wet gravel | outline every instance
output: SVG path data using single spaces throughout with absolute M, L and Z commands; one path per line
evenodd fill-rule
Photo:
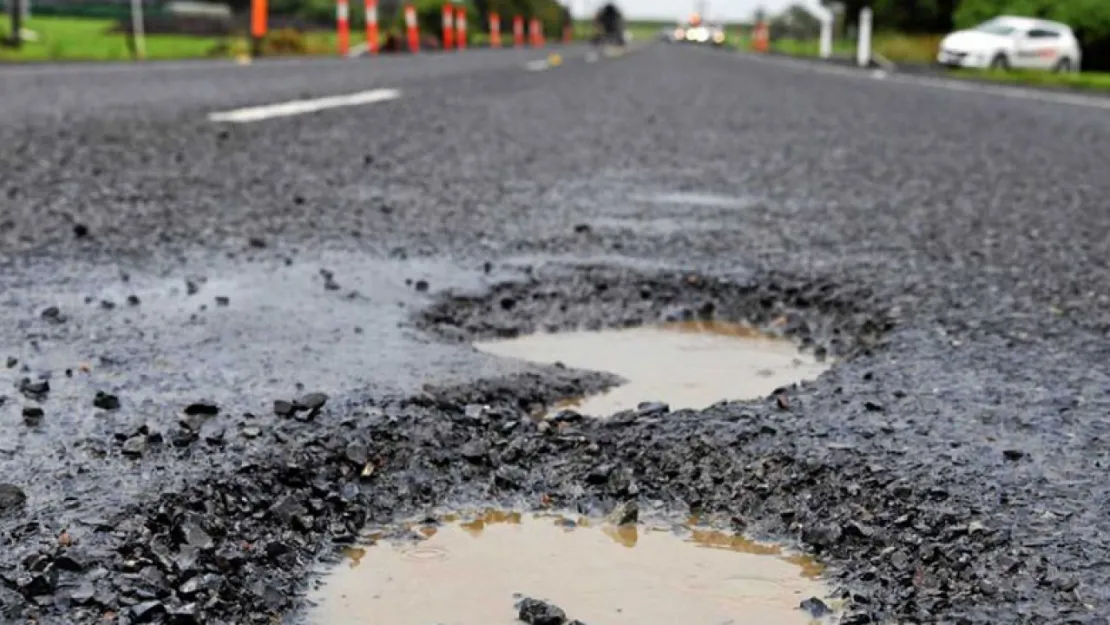
M 1106 414 L 1110 403 L 1106 149 L 1110 123 L 1097 110 L 822 74 L 699 50 L 658 46 L 589 65 L 571 54 L 557 71 L 523 72 L 523 51 L 361 63 L 141 69 L 95 73 L 0 71 L 0 172 L 0 472 L 0 615 L 15 623 L 263 623 L 298 618 L 310 575 L 367 527 L 479 503 L 610 513 L 617 508 L 668 519 L 698 513 L 706 522 L 796 544 L 826 563 L 848 623 L 1106 623 L 1110 596 Z M 468 348 L 466 341 L 540 330 L 638 325 L 677 318 L 752 321 L 839 362 L 819 379 L 757 401 L 720 403 L 702 411 L 673 411 L 649 404 L 606 420 L 533 418 L 544 405 L 616 383 L 609 375 L 498 360 Z M 308 94 L 331 95 L 377 86 L 402 88 L 405 102 L 232 127 L 206 123 L 208 111 Z

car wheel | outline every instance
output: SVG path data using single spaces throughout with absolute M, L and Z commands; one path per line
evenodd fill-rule
M 1072 70 L 1072 64 L 1070 60 L 1066 57 L 1059 59 L 1054 68 L 1054 71 L 1060 73 L 1070 73 Z
M 992 60 L 989 66 L 991 70 L 1002 71 L 1008 71 L 1010 68 L 1010 64 L 1004 53 L 998 53 Z

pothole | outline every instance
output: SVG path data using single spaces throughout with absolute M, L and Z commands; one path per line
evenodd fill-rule
M 348 550 L 346 564 L 337 567 L 312 597 L 315 605 L 309 616 L 312 625 L 483 625 L 516 623 L 521 599 L 538 598 L 565 611 L 567 623 L 574 619 L 593 625 L 811 625 L 830 618 L 828 590 L 820 580 L 820 567 L 808 558 L 786 554 L 779 546 L 753 542 L 729 533 L 688 526 L 664 527 L 631 524 L 617 525 L 576 516 L 528 515 L 515 512 L 489 511 L 466 519 L 448 518 L 444 524 L 413 526 L 417 539 L 381 540 L 372 545 Z
M 701 409 L 723 400 L 756 399 L 795 383 L 816 378 L 831 365 L 825 359 L 800 351 L 792 341 L 756 329 L 748 325 L 715 321 L 691 321 L 616 330 L 533 334 L 507 340 L 484 341 L 474 344 L 479 350 L 502 357 L 516 358 L 543 364 L 562 364 L 569 367 L 608 372 L 623 378 L 627 382 L 602 393 L 559 404 L 590 416 L 607 416 L 620 411 L 636 409 L 646 402 L 666 403 L 671 409 Z

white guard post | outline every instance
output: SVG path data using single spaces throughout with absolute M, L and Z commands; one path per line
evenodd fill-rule
M 859 35 L 859 39 L 857 47 L 857 62 L 860 67 L 869 67 L 871 60 L 872 28 L 873 28 L 873 15 L 872 11 L 868 6 L 860 10 L 858 31 Z
M 834 20 L 834 14 L 828 7 L 824 6 L 813 0 L 808 4 L 803 5 L 810 14 L 820 21 L 820 42 L 819 57 L 826 60 L 832 56 Z
M 131 0 L 132 26 L 132 33 L 137 57 L 140 59 L 145 59 L 145 33 L 142 0 Z

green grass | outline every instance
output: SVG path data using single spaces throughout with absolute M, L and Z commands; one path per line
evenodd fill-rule
M 1096 72 L 1069 73 L 1065 74 L 1042 71 L 1011 71 L 1007 72 L 991 71 L 958 70 L 950 72 L 951 76 L 968 79 L 984 79 L 1004 83 L 1024 85 L 1056 87 L 1101 91 L 1110 91 L 1110 73 Z
M 91 60 L 102 61 L 131 60 L 126 34 L 111 32 L 116 23 L 111 19 L 41 17 L 28 20 L 24 27 L 36 33 L 37 41 L 25 41 L 19 50 L 0 46 L 0 61 L 34 61 Z M 244 36 L 216 37 L 161 35 L 147 35 L 145 39 L 146 58 L 156 60 L 228 56 L 245 53 L 249 47 Z M 334 32 L 310 32 L 303 35 L 309 54 L 336 54 L 335 36 Z M 352 32 L 352 46 L 363 40 L 360 32 Z M 0 29 L 0 38 L 6 38 L 8 34 L 6 21 Z

